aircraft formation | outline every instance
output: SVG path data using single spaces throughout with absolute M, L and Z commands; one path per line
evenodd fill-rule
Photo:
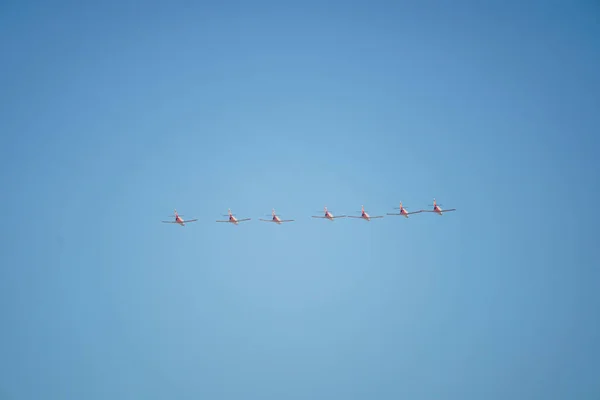
M 434 198 L 431 209 L 423 209 L 416 211 L 409 212 L 400 202 L 399 207 L 393 208 L 400 211 L 396 213 L 387 213 L 387 215 L 394 216 L 402 216 L 409 219 L 409 215 L 421 213 L 434 213 L 441 216 L 446 212 L 456 211 L 456 209 L 447 209 L 443 210 Z M 344 218 L 362 219 L 369 222 L 373 219 L 383 218 L 385 216 L 371 216 L 365 211 L 364 206 L 361 206 L 360 215 L 339 215 L 335 216 L 324 206 L 324 215 L 316 216 L 312 216 L 312 218 L 322 219 L 326 219 L 333 222 L 335 219 Z M 199 220 L 195 219 L 184 220 L 180 214 L 175 210 L 173 215 L 169 216 L 174 218 L 174 220 L 160 222 L 167 223 L 177 224 L 184 227 L 186 223 L 191 223 Z M 229 223 L 237 225 L 241 222 L 250 221 L 250 218 L 237 219 L 229 208 L 228 214 L 223 216 L 229 218 L 225 220 L 216 220 L 217 223 Z M 287 222 L 292 222 L 296 221 L 292 219 L 282 220 L 272 208 L 271 219 L 259 219 L 259 221 L 273 223 L 280 225 Z

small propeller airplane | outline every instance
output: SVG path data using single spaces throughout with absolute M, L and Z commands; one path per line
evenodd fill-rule
M 174 211 L 174 215 L 170 215 L 176 219 L 173 221 L 162 221 L 160 222 L 167 223 L 175 223 L 180 225 L 181 226 L 185 226 L 185 223 L 188 223 L 197 221 L 197 219 L 185 220 L 184 221 L 181 217 L 184 215 L 179 215 L 175 209 Z
M 437 204 L 435 198 L 433 200 L 433 209 L 431 210 L 421 210 L 421 212 L 430 212 L 435 213 L 441 216 L 443 212 L 449 212 L 454 211 L 457 209 L 452 209 L 442 210 L 440 206 L 440 205 Z
M 333 221 L 338 218 L 342 218 L 346 217 L 346 215 L 334 216 L 328 210 L 326 206 L 324 208 L 324 216 L 312 216 L 312 218 L 329 219 L 327 220 Z
M 260 221 L 267 222 L 271 222 L 279 224 L 286 222 L 292 222 L 295 220 L 281 220 L 276 214 L 274 209 L 272 209 L 272 219 L 268 220 L 264 219 L 259 219 Z
M 361 216 L 347 216 L 350 218 L 360 218 L 365 219 L 365 220 L 370 222 L 371 219 L 379 218 L 383 218 L 383 216 L 369 216 L 369 214 L 364 210 L 364 206 L 361 206 Z
M 228 209 L 228 215 L 224 215 L 222 216 L 227 216 L 229 217 L 228 220 L 218 220 L 215 222 L 230 223 L 231 223 L 235 225 L 238 225 L 239 222 L 242 222 L 251 220 L 251 218 L 240 219 L 238 220 L 232 213 L 230 209 Z
M 398 209 L 401 211 L 398 213 L 387 213 L 387 215 L 390 215 L 403 216 L 407 218 L 408 218 L 408 216 L 412 214 L 420 213 L 423 211 L 421 210 L 417 211 L 409 212 L 403 207 L 402 202 L 400 202 L 399 207 L 399 208 L 394 207 L 396 208 L 393 209 Z

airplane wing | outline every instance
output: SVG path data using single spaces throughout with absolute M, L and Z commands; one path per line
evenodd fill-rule
M 294 220 L 280 220 L 279 222 L 283 223 L 284 222 L 294 222 Z
M 434 213 L 437 211 L 429 210 L 420 210 L 420 212 L 429 212 Z
M 191 219 L 193 220 L 188 220 L 182 222 L 187 223 L 188 223 L 197 221 L 199 219 Z
M 387 215 L 390 215 L 401 216 L 404 214 L 398 213 L 387 213 Z
M 334 216 L 332 217 L 333 219 L 340 218 L 344 218 L 348 216 L 345 215 L 342 215 L 338 216 Z
M 383 218 L 383 216 L 371 216 L 370 219 Z
M 163 223 L 177 223 L 179 222 L 171 221 L 160 221 Z
M 361 216 L 348 216 L 346 217 L 353 218 L 358 218 L 359 219 L 364 217 Z
M 251 220 L 251 218 L 248 218 L 244 219 L 240 219 L 236 221 L 239 222 L 247 221 Z
M 408 212 L 407 215 L 416 214 L 416 213 L 420 213 L 423 211 L 421 210 L 418 211 Z
M 323 219 L 328 217 L 320 216 L 312 216 L 312 218 L 318 218 Z
M 449 209 L 445 210 L 442 210 L 442 212 L 449 212 L 457 210 L 455 209 Z
M 216 222 L 223 223 L 227 223 L 231 221 L 227 220 L 217 220 Z
M 259 221 L 268 222 L 277 222 L 271 219 L 268 220 L 264 219 L 259 219 Z

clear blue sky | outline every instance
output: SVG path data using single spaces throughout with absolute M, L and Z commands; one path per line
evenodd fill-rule
M 0 399 L 461 399 L 600 399 L 600 354 L 598 225 L 600 94 L 600 6 L 593 1 L 412 2 L 205 2 L 109 2 L 86 6 L 79 3 L 14 1 L 0 5 L 0 152 L 3 219 L 0 248 Z M 363 204 L 372 215 L 389 213 L 401 200 L 410 211 L 428 206 L 434 199 L 459 211 L 442 216 L 423 214 L 407 219 L 321 221 L 309 218 L 326 205 L 335 213 L 354 213 Z M 184 227 L 159 223 L 174 210 L 200 221 Z M 296 223 L 280 226 L 257 222 L 273 208 Z M 229 209 L 251 222 L 237 227 L 213 222 Z

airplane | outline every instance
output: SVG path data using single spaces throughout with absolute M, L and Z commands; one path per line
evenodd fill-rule
M 175 209 L 174 211 L 174 215 L 171 216 L 176 218 L 175 219 L 174 221 L 162 221 L 160 222 L 167 223 L 175 223 L 180 225 L 181 226 L 185 226 L 185 223 L 193 222 L 197 221 L 197 219 L 185 220 L 181 219 L 182 215 L 179 215 Z
M 435 213 L 441 216 L 443 212 L 449 212 L 454 211 L 457 209 L 452 209 L 442 210 L 440 206 L 440 205 L 437 204 L 435 198 L 433 200 L 433 209 L 431 210 L 421 210 L 421 212 L 430 212 Z
M 279 224 L 286 222 L 292 222 L 295 220 L 281 220 L 276 214 L 274 209 L 272 209 L 272 219 L 268 220 L 264 219 L 259 219 L 260 221 L 267 222 L 271 222 Z
M 247 221 L 251 220 L 251 218 L 239 219 L 239 220 L 235 218 L 236 217 L 232 214 L 230 209 L 228 209 L 228 215 L 229 219 L 227 220 L 218 220 L 215 222 L 232 223 L 237 226 L 239 222 Z
M 369 216 L 367 212 L 365 212 L 364 207 L 365 206 L 361 206 L 361 216 L 347 216 L 350 218 L 360 218 L 365 219 L 365 220 L 370 222 L 371 219 L 378 218 L 383 218 L 383 216 Z
M 324 208 L 324 216 L 312 216 L 312 218 L 316 218 L 327 219 L 331 221 L 335 221 L 333 220 L 337 218 L 342 218 L 346 217 L 346 215 L 334 216 L 328 210 L 326 206 Z
M 409 212 L 403 207 L 402 202 L 399 203 L 400 207 L 394 209 L 398 209 L 401 211 L 398 213 L 387 213 L 387 215 L 391 215 L 404 216 L 407 218 L 408 218 L 408 216 L 412 214 L 420 213 L 423 211 L 421 210 L 417 211 Z

